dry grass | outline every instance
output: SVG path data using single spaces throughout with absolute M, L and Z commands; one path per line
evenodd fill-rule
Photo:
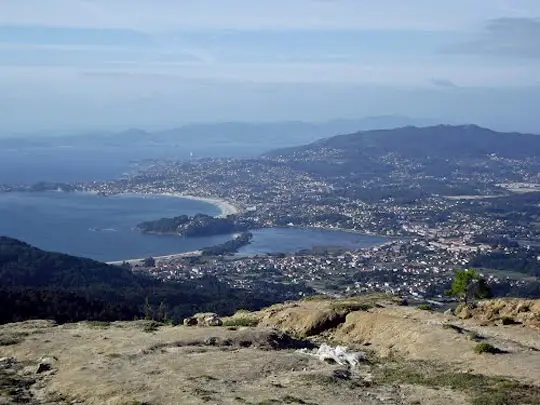
M 449 371 L 449 367 L 426 362 L 411 362 L 403 361 L 398 363 L 385 363 L 375 370 L 375 381 L 384 384 L 402 384 L 417 385 L 435 388 L 447 388 L 468 394 L 471 398 L 472 405 L 499 405 L 512 404 L 533 405 L 540 404 L 540 387 L 521 383 L 515 380 L 501 377 L 492 377 L 479 374 L 464 373 Z
M 45 356 L 57 359 L 50 374 L 39 375 L 37 384 L 24 379 L 21 369 L 15 373 L 0 368 L 0 405 L 16 387 L 23 396 L 25 389 L 21 384 L 29 384 L 42 403 L 72 403 L 120 405 L 214 404 L 273 404 L 284 403 L 312 405 L 351 404 L 381 405 L 386 403 L 444 405 L 491 405 L 540 403 L 538 396 L 540 381 L 540 351 L 531 350 L 538 346 L 538 335 L 534 330 L 524 327 L 480 326 L 476 320 L 478 312 L 468 321 L 457 319 L 449 325 L 444 315 L 433 311 L 419 311 L 412 307 L 392 305 L 387 296 L 339 299 L 314 299 L 282 304 L 254 313 L 242 311 L 225 320 L 233 327 L 175 327 L 145 321 L 102 323 L 85 322 L 57 326 L 49 322 L 36 321 L 0 326 L 0 338 L 10 345 L 0 346 L 0 357 L 15 357 L 18 363 L 35 371 L 40 358 Z M 312 336 L 316 340 L 370 349 L 369 360 L 352 373 L 339 366 L 328 364 L 294 350 L 307 342 L 293 336 Z M 481 335 L 484 342 L 508 351 L 502 356 L 476 355 L 471 335 Z M 514 313 L 534 316 L 537 310 L 534 305 L 523 306 L 513 301 Z M 506 307 L 500 303 L 496 308 L 500 320 Z

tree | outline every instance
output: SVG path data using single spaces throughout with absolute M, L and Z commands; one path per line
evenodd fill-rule
M 477 271 L 473 269 L 467 270 L 457 270 L 451 288 L 445 292 L 446 294 L 452 296 L 457 296 L 466 302 L 470 299 L 477 299 L 490 298 L 492 295 L 491 291 L 485 279 L 481 277 Z
M 156 264 L 156 262 L 154 258 L 153 257 L 149 257 L 145 259 L 144 259 L 143 263 L 145 267 L 154 267 Z

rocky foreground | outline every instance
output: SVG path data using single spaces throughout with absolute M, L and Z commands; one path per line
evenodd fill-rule
M 276 305 L 258 312 L 240 312 L 229 318 L 220 319 L 212 315 L 199 315 L 186 321 L 187 325 L 171 326 L 148 321 L 104 323 L 92 322 L 58 325 L 48 321 L 31 321 L 0 326 L 0 404 L 207 404 L 319 404 L 472 404 L 477 405 L 540 404 L 540 300 L 495 300 L 482 302 L 474 309 L 459 309 L 454 313 L 442 313 L 407 305 L 386 296 L 379 295 L 337 300 L 320 298 Z

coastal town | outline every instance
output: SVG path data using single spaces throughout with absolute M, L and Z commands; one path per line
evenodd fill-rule
M 252 159 L 213 158 L 182 160 L 149 160 L 139 163 L 136 170 L 117 180 L 54 185 L 40 184 L 41 188 L 94 193 L 104 198 L 117 194 L 162 195 L 197 199 L 216 205 L 220 210 L 220 217 L 245 231 L 273 228 L 299 228 L 332 230 L 384 237 L 383 244 L 361 248 L 325 248 L 320 246 L 302 250 L 269 251 L 262 254 L 243 254 L 239 244 L 232 249 L 201 250 L 145 260 L 127 260 L 114 263 L 167 280 L 194 280 L 211 275 L 234 287 L 249 289 L 258 284 L 297 286 L 299 295 L 317 293 L 344 295 L 370 291 L 386 291 L 405 295 L 442 298 L 457 269 L 477 268 L 499 294 L 540 294 L 540 211 L 538 200 L 540 185 L 540 158 L 504 155 L 504 151 L 482 155 L 447 158 L 445 150 L 436 149 L 434 153 L 443 154 L 438 158 L 412 154 L 373 150 L 368 154 L 362 149 L 351 149 L 350 145 L 315 143 L 305 147 L 273 152 Z M 484 135 L 485 129 L 457 128 L 459 134 L 472 130 Z M 443 126 L 432 131 L 447 131 L 449 127 Z M 15 186 L 2 191 L 18 191 Z M 223 253 L 210 255 L 210 251 Z
M 239 254 L 222 257 L 201 258 L 198 251 L 157 260 L 155 266 L 145 267 L 139 261 L 131 263 L 137 271 L 144 271 L 164 280 L 193 279 L 211 275 L 235 287 L 250 288 L 261 281 L 305 286 L 306 290 L 324 294 L 343 295 L 371 291 L 384 291 L 413 296 L 442 298 L 457 269 L 469 268 L 493 253 L 508 251 L 516 240 L 527 241 L 522 248 L 535 252 L 538 234 L 533 224 L 509 219 L 495 212 L 499 204 L 512 205 L 511 212 L 526 205 L 527 193 L 511 193 L 504 188 L 517 187 L 505 184 L 506 179 L 496 176 L 483 182 L 485 195 L 463 196 L 444 196 L 433 194 L 413 198 L 408 191 L 372 201 L 363 197 L 345 196 L 338 192 L 342 179 L 316 176 L 308 172 L 296 170 L 280 158 L 251 160 L 209 159 L 193 162 L 152 162 L 131 176 L 115 182 L 98 183 L 87 186 L 87 190 L 109 194 L 124 193 L 196 195 L 203 199 L 217 200 L 231 217 L 249 221 L 253 228 L 294 227 L 339 230 L 391 238 L 383 245 L 355 250 L 342 249 L 335 252 L 283 252 L 256 256 Z M 481 268 L 483 276 L 499 291 L 527 291 L 538 288 L 535 274 L 504 268 Z M 534 190 L 539 182 L 534 176 L 535 164 L 529 170 L 519 169 L 523 173 L 521 185 Z M 380 193 L 391 186 L 366 179 L 364 186 L 374 193 Z M 463 180 L 464 184 L 475 184 L 474 174 Z M 402 182 L 413 183 L 423 178 L 408 178 Z M 501 193 L 494 199 L 492 193 Z

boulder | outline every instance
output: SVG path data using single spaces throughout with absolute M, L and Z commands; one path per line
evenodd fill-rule
M 50 371 L 51 370 L 53 365 L 56 361 L 57 359 L 54 357 L 42 357 L 39 362 L 36 372 L 38 374 Z
M 199 326 L 222 326 L 223 322 L 222 321 L 216 313 L 198 313 L 192 317 L 196 319 L 198 327 Z
M 197 319 L 196 319 L 193 317 L 188 317 L 190 318 L 185 318 L 183 321 L 183 325 L 186 326 L 194 326 L 198 324 Z

